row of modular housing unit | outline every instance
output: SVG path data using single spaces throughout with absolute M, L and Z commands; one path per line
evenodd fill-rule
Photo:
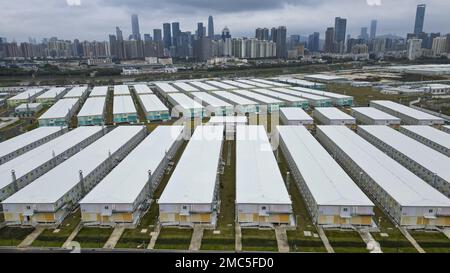
M 27 225 L 48 224 L 52 225 L 61 223 L 65 216 L 77 206 L 79 201 L 107 175 L 126 155 L 144 139 L 147 133 L 146 129 L 141 126 L 119 126 L 95 141 L 91 144 L 67 159 L 12 195 L 2 202 L 6 225 Z M 74 130 L 82 129 L 86 130 L 96 128 L 95 127 L 81 127 Z

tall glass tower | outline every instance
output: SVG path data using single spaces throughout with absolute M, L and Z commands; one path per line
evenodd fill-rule
M 131 18 L 132 28 L 132 35 L 135 40 L 141 40 L 141 37 L 139 28 L 139 24 L 138 15 L 136 14 L 132 14 Z
M 422 4 L 417 6 L 415 21 L 414 32 L 416 35 L 424 31 L 423 30 L 423 29 L 426 5 L 424 4 Z

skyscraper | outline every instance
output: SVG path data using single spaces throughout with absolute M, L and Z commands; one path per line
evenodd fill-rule
M 204 23 L 201 22 L 197 23 L 197 39 L 200 39 L 204 37 L 204 29 L 203 24 Z
M 279 58 L 287 58 L 287 43 L 286 45 L 287 30 L 285 26 L 281 26 L 277 28 L 276 33 L 276 57 Z
M 210 15 L 208 19 L 208 36 L 210 39 L 214 39 L 214 26 L 213 17 Z
M 360 37 L 358 38 L 362 39 L 367 40 L 369 39 L 369 35 L 367 31 L 367 27 L 362 27 L 361 30 Z
M 123 36 L 122 32 L 119 27 L 116 27 L 116 36 L 118 41 L 123 41 Z
M 180 34 L 180 27 L 179 22 L 172 22 L 172 45 L 174 46 L 178 46 L 178 41 Z
M 423 32 L 423 28 L 424 22 L 426 5 L 424 4 L 422 4 L 417 6 L 415 21 L 414 32 L 416 35 L 422 32 Z
M 333 27 L 328 27 L 325 33 L 325 40 L 324 51 L 328 53 L 329 53 L 333 52 L 334 46 L 334 36 L 335 36 L 334 32 L 335 32 Z
M 132 14 L 131 18 L 132 28 L 132 35 L 135 40 L 141 40 L 141 37 L 139 28 L 139 24 L 138 15 L 136 14 Z
M 376 38 L 377 24 L 377 20 L 372 20 L 370 26 L 370 38 L 371 40 Z
M 320 36 L 319 32 L 314 32 L 313 34 L 309 35 L 308 42 L 308 47 L 309 51 L 314 52 L 318 52 L 319 50 Z
M 164 47 L 168 49 L 170 48 L 172 39 L 171 34 L 171 27 L 170 23 L 165 23 L 163 24 L 163 28 L 164 38 L 163 36 L 164 43 Z
M 164 40 L 162 38 L 162 33 L 161 29 L 153 29 L 153 40 L 157 42 Z
M 346 31 L 346 25 L 347 21 L 345 18 L 337 17 L 335 19 L 334 38 L 335 45 L 334 52 L 339 53 L 343 53 L 345 49 Z
M 229 28 L 226 25 L 222 31 L 222 38 L 224 41 L 228 38 L 231 38 L 231 36 Z

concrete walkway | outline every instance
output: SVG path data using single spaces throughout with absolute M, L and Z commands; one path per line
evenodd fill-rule
M 46 228 L 41 226 L 39 227 L 40 226 L 36 227 L 34 231 L 25 238 L 17 247 L 20 248 L 25 248 L 31 246 L 34 241 L 45 229 Z
M 322 227 L 321 226 L 317 226 L 317 228 L 318 234 L 322 241 L 328 253 L 335 253 L 334 250 L 329 242 L 329 241 Z
M 66 248 L 71 245 L 72 242 L 75 238 L 81 229 L 83 227 L 81 221 L 75 228 L 69 236 L 65 242 L 62 247 L 65 248 Z
M 450 238 L 450 228 L 444 228 L 442 231 L 447 237 L 449 240 Z
M 239 224 L 235 224 L 235 251 L 240 252 L 242 251 L 242 237 L 241 228 Z
M 425 251 L 423 249 L 417 242 L 410 234 L 407 230 L 402 227 L 398 227 L 398 228 L 400 231 L 405 237 L 416 249 L 419 253 L 425 253 Z
M 288 241 L 286 230 L 286 228 L 285 227 L 277 226 L 275 228 L 275 233 L 278 247 L 278 251 L 281 253 L 287 253 L 290 251 Z
M 189 249 L 191 251 L 196 251 L 200 250 L 202 238 L 203 236 L 204 228 L 200 226 L 196 225 L 194 225 L 193 233 L 192 235 L 190 244 Z
M 371 253 L 383 253 L 381 249 L 380 244 L 376 241 L 368 230 L 364 229 L 357 229 L 357 231 L 361 237 L 364 242 L 366 243 L 367 247 L 366 247 L 370 252 Z
M 103 247 L 103 248 L 110 249 L 114 249 L 115 246 L 119 240 L 125 230 L 125 227 L 121 226 L 116 226 L 118 227 L 115 227 L 112 233 L 107 241 Z
M 153 233 L 153 235 L 152 235 L 148 246 L 147 249 L 154 249 L 154 247 L 156 243 L 158 237 L 161 230 L 161 225 L 158 223 Z

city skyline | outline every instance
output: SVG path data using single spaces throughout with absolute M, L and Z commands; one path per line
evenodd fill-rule
M 450 8 L 450 4 L 445 1 L 415 1 L 413 6 L 410 1 L 401 0 L 397 1 L 381 1 L 381 5 L 367 5 L 377 1 L 339 1 L 340 5 L 336 5 L 336 1 L 290 1 L 288 6 L 282 5 L 285 1 L 275 4 L 270 1 L 244 1 L 240 8 L 225 7 L 220 5 L 209 4 L 195 10 L 187 9 L 182 13 L 180 7 L 186 5 L 174 0 L 168 1 L 168 7 L 160 7 L 156 2 L 148 1 L 133 0 L 126 3 L 112 0 L 78 1 L 67 1 L 76 5 L 68 5 L 66 1 L 49 0 L 45 2 L 36 0 L 31 0 L 22 11 L 28 18 L 19 20 L 17 3 L 22 1 L 14 1 L 14 3 L 0 3 L 0 23 L 7 26 L 0 35 L 19 42 L 27 41 L 29 37 L 39 39 L 55 36 L 62 39 L 73 39 L 107 41 L 109 33 L 113 32 L 116 26 L 120 27 L 126 37 L 132 33 L 130 18 L 131 14 L 137 14 L 139 18 L 140 36 L 148 33 L 152 34 L 153 30 L 161 28 L 164 22 L 179 22 L 181 31 L 195 31 L 198 22 L 202 22 L 204 26 L 208 26 L 208 15 L 214 16 L 215 34 L 220 34 L 222 29 L 227 25 L 235 37 L 243 36 L 254 37 L 254 30 L 258 27 L 269 27 L 273 25 L 286 25 L 288 30 L 288 36 L 292 34 L 299 34 L 306 36 L 314 32 L 319 32 L 324 38 L 326 28 L 333 25 L 334 18 L 339 16 L 347 19 L 347 33 L 354 37 L 358 36 L 362 27 L 370 27 L 370 20 L 374 19 L 378 20 L 377 35 L 392 34 L 403 36 L 413 31 L 416 8 L 415 4 L 426 4 L 427 8 L 424 26 L 424 31 L 431 32 L 449 32 L 444 27 L 450 24 L 448 17 L 444 16 L 446 8 Z M 64 24 L 73 16 L 79 16 L 78 23 L 68 27 Z M 52 28 L 35 22 L 50 20 L 58 20 L 58 24 L 52 24 Z M 92 17 L 100 2 L 104 7 L 97 18 Z M 400 12 L 397 8 L 395 14 L 389 11 L 393 5 L 397 6 L 406 3 Z M 173 14 L 162 17 L 161 12 L 166 10 L 173 5 Z M 41 15 L 35 5 L 40 2 L 47 10 Z M 202 0 L 190 0 L 182 3 L 191 3 L 191 7 L 197 7 Z M 110 10 L 111 15 L 106 18 L 102 18 L 103 9 Z M 317 18 L 312 18 L 311 14 L 316 13 L 322 11 L 321 16 Z M 352 2 L 354 7 L 350 10 L 342 10 Z M 281 15 L 285 15 L 283 19 L 272 22 Z M 248 6 L 253 2 L 255 7 L 252 11 Z M 146 9 L 151 9 L 153 3 L 155 9 L 148 13 Z M 234 16 L 239 16 L 239 20 L 233 20 Z M 241 16 L 249 13 L 254 16 Z M 66 14 L 65 18 L 60 19 L 62 14 Z M 260 14 L 264 19 L 258 19 Z

